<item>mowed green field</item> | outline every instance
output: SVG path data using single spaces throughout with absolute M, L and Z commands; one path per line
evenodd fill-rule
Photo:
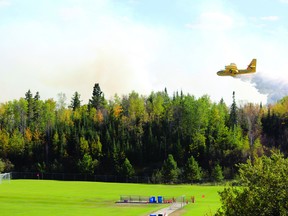
M 186 205 L 183 211 L 183 215 L 204 215 L 207 213 L 214 213 L 216 209 L 220 207 L 219 197 L 217 192 L 223 189 L 223 186 L 209 186 L 187 185 L 160 185 L 113 183 L 87 182 L 78 182 L 35 180 L 11 180 L 11 183 L 5 182 L 0 185 L 0 211 L 1 216 L 12 215 L 21 215 L 38 216 L 51 215 L 55 216 L 90 215 L 109 215 L 141 216 L 148 215 L 152 212 L 165 206 L 164 204 L 132 204 L 130 205 L 114 203 L 119 200 L 120 195 L 162 196 L 169 197 L 177 197 L 185 194 L 187 199 L 195 195 L 195 203 Z

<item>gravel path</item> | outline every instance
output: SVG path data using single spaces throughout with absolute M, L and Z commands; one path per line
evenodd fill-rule
M 173 212 L 183 207 L 184 204 L 179 202 L 175 202 L 177 203 L 174 203 L 170 206 L 159 210 L 156 212 L 149 214 L 149 216 L 154 215 L 158 216 L 160 214 L 164 215 L 162 216 L 167 216 L 171 214 Z

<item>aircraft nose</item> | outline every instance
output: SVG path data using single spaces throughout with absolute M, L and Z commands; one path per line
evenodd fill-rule
M 222 72 L 221 70 L 217 72 L 218 77 L 219 76 L 222 76 L 223 74 L 223 70 Z

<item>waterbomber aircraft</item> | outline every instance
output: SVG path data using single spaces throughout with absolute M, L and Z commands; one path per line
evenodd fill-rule
M 251 63 L 248 65 L 247 69 L 238 69 L 235 63 L 231 63 L 230 65 L 225 66 L 225 69 L 223 70 L 218 71 L 217 74 L 219 76 L 232 76 L 232 77 L 245 74 L 255 73 L 256 71 L 256 59 L 252 59 Z

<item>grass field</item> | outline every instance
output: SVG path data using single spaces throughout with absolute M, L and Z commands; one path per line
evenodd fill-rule
M 158 185 L 136 184 L 109 183 L 89 182 L 76 182 L 33 180 L 13 180 L 9 183 L 7 182 L 0 184 L 0 211 L 1 216 L 12 215 L 14 216 L 19 215 L 40 216 L 51 215 L 55 216 L 88 215 L 107 215 L 143 216 L 163 207 L 163 205 L 157 204 L 121 205 L 114 203 L 119 199 L 119 195 L 165 196 L 170 197 L 177 197 L 185 194 L 187 199 L 195 195 L 195 203 L 186 205 L 182 215 L 203 215 L 207 213 L 214 212 L 220 206 L 219 197 L 217 191 L 222 190 L 223 186 L 208 186 L 186 185 Z M 203 199 L 202 195 L 206 196 Z

